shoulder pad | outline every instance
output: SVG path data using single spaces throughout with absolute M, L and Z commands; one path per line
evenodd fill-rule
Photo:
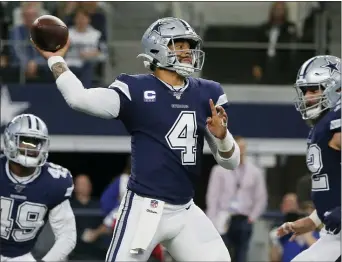
M 138 82 L 144 80 L 148 80 L 151 76 L 148 74 L 132 75 L 124 74 L 120 74 L 115 80 L 109 87 L 118 91 L 125 95 L 131 102 L 132 100 L 132 93 L 134 93 L 134 89 L 137 88 Z
M 336 112 L 340 112 L 341 110 L 341 104 L 339 101 L 338 103 L 335 107 L 333 111 Z
M 148 78 L 151 76 L 148 74 L 141 74 L 131 75 L 123 73 L 116 77 L 116 81 L 117 80 L 121 81 L 127 84 L 131 84 L 135 82 L 136 81 L 143 80 Z
M 121 91 L 131 102 L 132 100 L 130 90 L 130 86 L 132 86 L 132 81 L 134 81 L 134 80 L 130 75 L 124 74 L 120 74 L 115 80 L 108 88 L 110 88 L 115 89 Z
M 228 100 L 226 95 L 224 92 L 222 87 L 220 83 L 210 80 L 199 78 L 195 79 L 199 82 L 202 87 L 207 89 L 210 94 L 210 95 L 213 99 L 216 106 L 221 105 L 221 106 L 228 103 Z
M 46 175 L 49 175 L 53 181 L 53 185 L 52 185 L 55 190 L 53 190 L 56 195 L 57 198 L 62 202 L 66 199 L 70 198 L 72 194 L 74 188 L 72 175 L 71 174 L 69 170 L 59 165 L 49 162 L 47 162 L 44 166 L 47 173 Z
M 193 77 L 189 78 L 190 82 L 191 80 L 193 81 L 199 85 L 200 86 L 204 86 L 213 88 L 217 87 L 216 88 L 220 87 L 220 83 L 214 81 L 201 78 L 191 78 Z

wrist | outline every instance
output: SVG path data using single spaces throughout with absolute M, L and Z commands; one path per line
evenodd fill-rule
M 234 139 L 230 132 L 227 129 L 226 135 L 223 139 L 215 138 L 218 150 L 221 152 L 227 152 L 231 151 L 234 145 Z
M 52 57 L 48 58 L 47 63 L 48 61 L 48 65 L 51 71 L 52 71 L 52 66 L 57 63 L 65 63 L 65 61 L 63 57 L 59 56 L 50 56 Z
M 315 210 L 310 214 L 309 218 L 312 220 L 316 227 L 319 227 L 322 223 L 322 222 L 319 217 L 318 218 L 317 211 Z

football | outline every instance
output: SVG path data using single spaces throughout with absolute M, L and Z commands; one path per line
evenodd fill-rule
M 64 47 L 67 42 L 69 34 L 68 29 L 64 22 L 58 18 L 54 16 L 49 15 L 41 16 L 34 21 L 31 28 L 30 33 L 32 41 L 36 44 L 36 46 L 45 51 L 55 52 Z

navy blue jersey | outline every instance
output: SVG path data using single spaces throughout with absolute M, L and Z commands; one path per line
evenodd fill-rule
M 73 180 L 68 170 L 52 163 L 47 163 L 29 180 L 20 184 L 16 179 L 9 171 L 6 157 L 0 156 L 0 176 L 1 216 L 1 233 L 0 254 L 6 257 L 16 257 L 31 252 L 44 225 L 48 218 L 49 211 L 62 202 L 70 197 L 73 190 Z
M 182 91 L 176 91 L 152 75 L 131 75 L 121 74 L 110 87 L 117 91 L 120 96 L 120 112 L 118 118 L 122 120 L 132 138 L 132 171 L 128 185 L 129 189 L 140 195 L 156 198 L 172 204 L 185 204 L 194 196 L 193 184 L 200 172 L 200 164 L 202 156 L 207 117 L 211 116 L 211 112 L 208 99 L 212 99 L 215 104 L 220 104 L 226 109 L 227 99 L 219 83 L 207 80 L 194 78 L 187 78 L 187 82 Z
M 334 134 L 341 131 L 341 112 L 340 105 L 333 110 L 329 111 L 311 130 L 308 137 L 307 160 L 307 165 L 312 174 L 312 197 L 319 217 L 323 222 L 324 213 L 336 207 L 341 205 L 341 152 L 328 146 L 328 144 Z

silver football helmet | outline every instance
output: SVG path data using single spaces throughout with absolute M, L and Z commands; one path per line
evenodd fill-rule
M 205 53 L 201 50 L 202 40 L 199 35 L 197 35 L 193 28 L 185 21 L 178 18 L 169 17 L 160 19 L 155 22 L 147 29 L 142 38 L 142 46 L 144 50 L 144 54 L 139 54 L 138 57 L 143 57 L 147 60 L 144 63 L 145 67 L 151 69 L 151 65 L 173 71 L 185 77 L 189 76 L 193 73 L 201 70 L 204 63 Z M 188 41 L 190 48 L 189 50 L 177 50 L 177 53 L 182 52 L 189 52 L 191 59 L 191 63 L 181 63 L 178 59 L 176 53 L 174 50 L 174 45 L 177 40 L 183 40 L 183 39 Z M 169 48 L 169 45 L 173 45 L 173 48 Z
M 341 69 L 340 58 L 333 56 L 326 55 L 322 56 L 316 56 L 308 60 L 303 64 L 298 73 L 296 82 L 294 86 L 297 92 L 297 97 L 295 103 L 296 110 L 301 113 L 303 120 L 314 120 L 318 118 L 323 111 L 334 107 L 339 101 L 341 97 L 340 89 L 341 87 Z M 304 96 L 310 90 L 312 95 Z
M 45 123 L 37 116 L 30 114 L 21 114 L 23 115 L 16 116 L 7 126 L 4 131 L 4 153 L 8 159 L 21 165 L 27 167 L 36 167 L 44 165 L 48 157 L 49 143 L 48 129 Z

